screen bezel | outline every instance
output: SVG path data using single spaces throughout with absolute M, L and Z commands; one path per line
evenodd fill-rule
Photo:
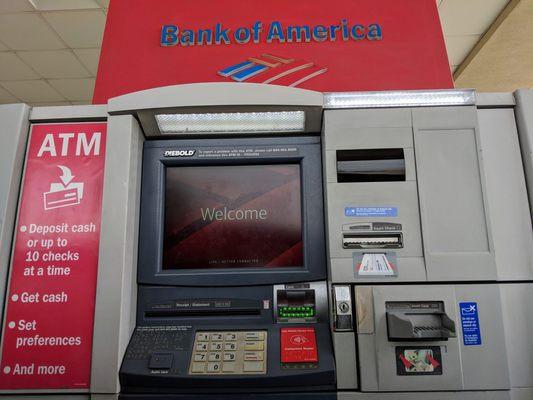
M 197 286 L 217 286 L 270 284 L 318 280 L 326 278 L 326 266 L 320 142 L 318 137 L 292 137 L 288 138 L 169 140 L 147 141 L 144 146 L 139 239 L 138 278 L 141 284 Z M 240 165 L 271 165 L 273 164 L 299 164 L 301 177 L 301 207 L 303 254 L 303 266 L 270 268 L 266 267 L 205 269 L 162 269 L 163 254 L 165 197 L 165 173 L 167 167 L 193 166 Z M 298 150 L 291 154 L 264 156 L 249 158 L 221 157 L 214 159 L 196 158 L 198 149 L 220 148 L 249 148 L 250 146 L 271 147 L 293 147 Z M 165 157 L 164 153 L 169 150 L 196 150 L 195 155 L 188 157 Z

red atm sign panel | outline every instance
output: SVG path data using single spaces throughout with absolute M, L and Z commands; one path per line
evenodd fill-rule
M 452 88 L 453 84 L 437 8 L 434 0 L 338 0 L 331 2 L 312 0 L 246 0 L 204 0 L 186 1 L 164 0 L 111 1 L 106 25 L 93 101 L 102 104 L 112 97 L 154 87 L 201 82 L 236 82 L 284 85 L 320 91 L 349 91 Z
M 106 123 L 78 123 L 74 124 L 50 124 L 34 125 L 31 130 L 17 226 L 8 295 L 6 299 L 6 315 L 3 331 L 0 371 L 0 390 L 21 389 L 87 389 L 90 384 L 92 341 L 99 244 L 106 133 Z

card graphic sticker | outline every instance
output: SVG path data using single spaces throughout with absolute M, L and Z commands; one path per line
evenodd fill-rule
M 397 261 L 395 252 L 388 252 L 386 253 L 353 253 L 353 259 L 356 277 L 381 277 L 398 277 Z
M 75 175 L 73 176 L 70 168 L 62 165 L 56 165 L 61 170 L 62 174 L 58 178 L 58 182 L 50 182 L 50 191 L 43 193 L 44 206 L 44 210 L 48 210 L 80 204 L 82 197 L 83 199 L 84 183 L 82 182 L 74 182 Z
M 442 364 L 441 351 L 439 346 L 432 346 L 430 347 L 396 347 L 396 357 L 397 375 L 442 375 Z

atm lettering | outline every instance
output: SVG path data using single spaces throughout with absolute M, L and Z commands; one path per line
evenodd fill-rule
M 95 132 L 89 135 L 83 132 L 78 134 L 70 133 L 60 133 L 56 136 L 53 134 L 46 134 L 40 147 L 38 152 L 37 157 L 42 157 L 46 155 L 53 157 L 58 156 L 58 150 L 59 152 L 59 156 L 65 156 L 69 155 L 69 151 L 74 150 L 76 156 L 87 156 L 91 155 L 96 156 L 100 155 L 101 145 L 101 132 Z

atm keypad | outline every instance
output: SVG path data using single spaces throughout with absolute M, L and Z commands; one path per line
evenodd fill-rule
M 266 374 L 266 357 L 267 331 L 232 331 L 210 332 L 205 331 L 203 332 L 196 332 L 189 369 L 189 374 L 201 374 L 205 375 L 224 374 L 230 375 L 237 374 Z

